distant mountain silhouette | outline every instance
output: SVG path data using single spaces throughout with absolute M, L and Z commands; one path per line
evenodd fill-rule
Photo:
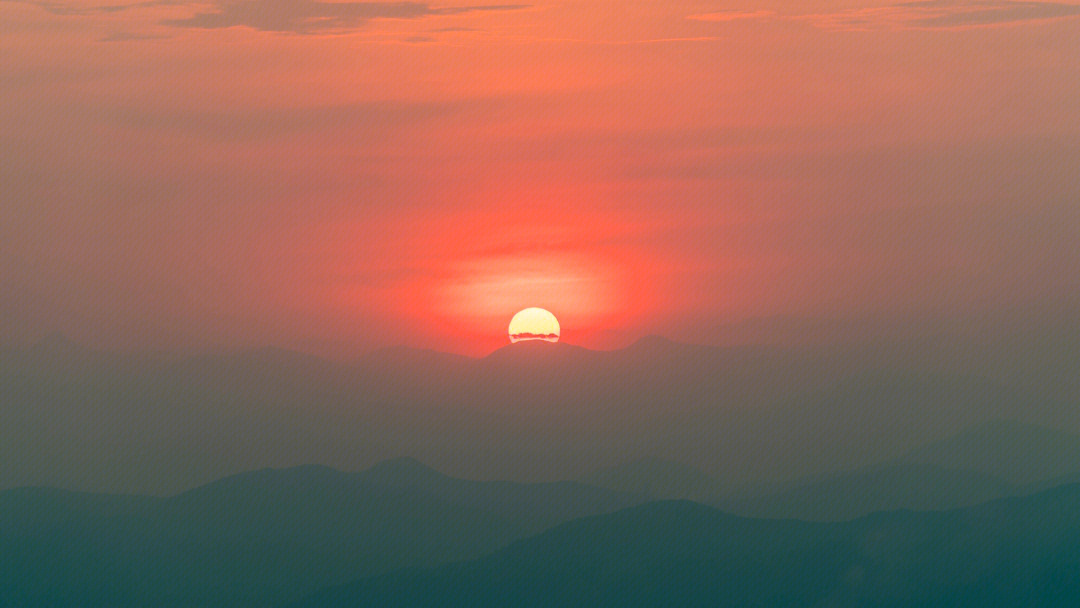
M 756 517 L 789 518 L 826 521 L 849 519 L 875 512 L 903 509 L 920 510 L 943 510 L 976 504 L 1000 497 L 1025 495 L 1080 481 L 1080 436 L 1010 421 L 993 421 L 977 425 L 945 439 L 918 447 L 897 460 L 852 471 L 820 475 L 784 483 L 749 485 L 725 496 L 720 494 L 704 501 L 734 513 Z
M 457 479 L 446 476 L 411 458 L 405 457 L 382 462 L 368 470 L 357 474 L 358 478 L 431 496 L 452 504 L 472 507 L 495 514 L 512 522 L 523 530 L 538 531 L 565 521 L 588 515 L 612 511 L 646 501 L 646 497 L 633 492 L 609 489 L 572 481 L 536 483 L 522 483 L 510 481 L 477 481 Z
M 1070 474 L 1056 477 L 1019 486 L 1019 495 L 1035 493 L 1062 486 L 1080 483 L 1080 472 Z
M 693 346 L 691 345 L 685 345 L 659 335 L 647 335 L 639 338 L 626 348 L 629 350 L 662 350 L 667 351 L 685 346 Z
M 379 462 L 361 474 L 364 479 L 396 486 L 405 487 L 429 487 L 434 484 L 455 483 L 464 481 L 452 479 L 412 457 L 399 457 Z
M 839 524 L 740 518 L 691 502 L 660 502 L 571 522 L 477 560 L 425 570 L 408 570 L 318 592 L 293 608 L 352 606 L 610 606 L 853 607 L 874 606 L 975 608 L 1028 606 L 1063 607 L 1079 605 L 1080 593 L 1080 486 L 1069 486 L 1025 498 L 1008 499 L 958 510 L 928 513 L 890 512 Z
M 441 352 L 429 349 L 422 349 L 400 346 L 380 348 L 358 359 L 353 367 L 368 372 L 387 373 L 394 374 L 421 369 L 436 375 L 461 374 L 475 359 L 465 356 Z
M 800 479 L 727 485 L 693 467 L 650 457 L 597 471 L 580 478 L 583 483 L 643 495 L 655 500 L 686 499 L 709 504 L 735 514 L 756 517 L 831 521 L 848 520 L 879 511 L 906 510 L 944 510 L 979 504 L 996 498 L 1025 495 L 1080 481 L 1080 437 L 1028 425 L 998 421 L 975 426 L 945 440 L 919 447 L 900 459 L 852 470 L 819 474 Z M 969 466 L 971 470 L 954 469 L 948 466 Z M 989 472 L 1008 475 L 1010 479 L 995 476 Z
M 1080 436 L 1074 434 L 1011 421 L 991 421 L 974 427 L 938 442 L 917 448 L 901 458 L 906 462 L 935 464 L 939 466 L 984 472 L 1019 484 L 1031 484 L 1067 475 L 1080 473 Z
M 482 366 L 490 369 L 494 366 L 523 363 L 527 366 L 546 365 L 552 364 L 566 366 L 588 361 L 593 362 L 604 357 L 603 351 L 595 351 L 564 342 L 551 342 L 543 340 L 525 340 L 505 345 L 495 350 L 479 360 Z
M 593 472 L 578 479 L 584 483 L 614 490 L 646 496 L 653 500 L 674 499 L 687 499 L 701 501 L 710 500 L 725 494 L 726 490 L 719 481 L 693 467 L 670 461 L 654 458 L 647 458 Z
M 918 446 L 997 418 L 1074 430 L 1077 404 L 1057 402 L 1027 388 L 1003 386 L 972 374 L 919 371 L 907 358 L 885 369 L 878 350 L 697 346 L 648 336 L 622 349 L 598 352 L 562 342 L 523 341 L 478 359 L 407 347 L 383 349 L 344 363 L 275 348 L 191 356 L 104 353 L 76 347 L 74 356 L 44 357 L 35 352 L 63 353 L 74 349 L 62 339 L 0 353 L 0 488 L 37 485 L 96 491 L 171 494 L 238 471 L 313 461 L 355 470 L 399 453 L 414 455 L 460 477 L 535 480 L 576 479 L 595 470 L 660 454 L 700 469 L 725 487 L 838 473 L 893 459 Z M 940 462 L 944 468 L 968 468 Z
M 356 474 L 319 466 L 260 470 L 228 477 L 169 498 L 99 495 L 31 488 L 0 491 L 0 606 L 266 606 L 296 598 L 319 588 L 402 567 L 425 566 L 475 557 L 569 519 L 612 511 L 638 502 L 635 497 L 573 483 L 529 485 L 504 482 L 474 482 L 449 478 L 411 459 L 397 459 Z
M 730 512 L 751 517 L 784 518 L 827 521 L 847 520 L 877 512 L 905 509 L 922 511 L 944 510 L 973 505 L 1017 493 L 1023 493 L 1022 489 L 1003 480 L 978 472 L 953 470 L 925 464 L 892 464 L 853 471 L 783 491 L 758 496 L 714 501 L 715 506 Z

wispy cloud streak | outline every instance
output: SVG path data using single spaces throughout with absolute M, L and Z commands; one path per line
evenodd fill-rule
M 696 21 L 724 23 L 739 21 L 763 20 L 804 22 L 818 28 L 836 31 L 920 30 L 925 31 L 949 31 L 1046 23 L 1080 16 L 1080 4 L 1032 0 L 916 0 L 888 5 L 854 8 L 836 11 L 815 13 L 781 13 L 771 10 L 731 10 L 689 15 L 687 19 Z
M 174 0 L 148 0 L 136 2 L 107 4 L 91 2 L 82 2 L 76 3 L 45 0 L 10 0 L 18 3 L 36 6 L 49 13 L 60 16 L 83 16 L 116 13 L 133 9 L 184 4 L 185 2 Z
M 900 30 L 961 30 L 990 27 L 1000 27 L 1042 23 L 1080 16 L 1080 5 L 1052 2 L 995 0 L 969 2 L 953 0 L 925 0 L 878 7 L 852 9 L 829 13 L 812 14 L 795 17 L 823 29 L 847 31 Z
M 212 11 L 200 12 L 189 18 L 166 20 L 164 24 L 179 27 L 210 29 L 245 27 L 263 31 L 303 34 L 352 31 L 375 19 L 412 19 L 486 11 L 504 11 L 526 8 L 526 5 L 476 5 L 438 8 L 421 2 L 327 2 L 316 0 L 219 0 Z
M 731 21 L 761 19 L 774 16 L 777 12 L 770 10 L 742 11 L 735 10 L 728 10 L 709 13 L 696 14 L 688 16 L 688 19 L 697 21 L 720 22 L 727 22 Z

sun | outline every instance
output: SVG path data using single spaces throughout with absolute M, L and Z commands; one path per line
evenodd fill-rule
M 510 341 L 514 343 L 527 340 L 542 340 L 553 343 L 558 341 L 560 336 L 560 326 L 555 316 L 550 312 L 541 308 L 531 307 L 520 311 L 514 315 L 510 322 L 508 330 Z

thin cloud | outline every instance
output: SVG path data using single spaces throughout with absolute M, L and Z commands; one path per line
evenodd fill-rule
M 315 0 L 218 0 L 214 9 L 209 12 L 200 12 L 189 18 L 163 21 L 169 26 L 202 29 L 216 29 L 234 27 L 246 27 L 262 31 L 305 34 L 352 31 L 375 19 L 416 19 L 426 17 L 452 15 L 483 11 L 505 11 L 526 8 L 528 5 L 482 5 L 436 8 L 421 2 L 330 2 Z
M 686 17 L 691 20 L 714 22 L 726 22 L 740 20 L 762 19 L 770 17 L 776 14 L 775 11 L 769 10 L 746 11 L 732 10 L 692 15 Z
M 84 2 L 76 4 L 71 3 L 45 0 L 11 0 L 20 3 L 36 6 L 49 13 L 60 16 L 82 16 L 115 13 L 132 9 L 182 4 L 184 3 L 177 0 L 151 0 L 127 3 L 114 3 L 108 4 L 88 3 Z
M 995 0 L 973 2 L 954 0 L 924 0 L 870 8 L 850 9 L 838 12 L 797 16 L 791 18 L 805 21 L 819 28 L 840 31 L 910 30 L 944 31 L 1043 23 L 1080 16 L 1080 5 L 1052 2 Z
M 126 32 L 118 32 L 99 39 L 100 42 L 122 42 L 131 41 L 154 40 L 167 39 L 167 36 L 147 34 L 141 34 Z
M 279 138 L 301 133 L 350 130 L 377 139 L 388 135 L 392 131 L 450 117 L 463 118 L 486 114 L 506 103 L 503 99 L 482 97 L 455 101 L 413 103 L 400 101 L 386 102 L 366 102 L 316 107 L 288 107 L 253 110 L 212 112 L 202 111 L 181 111 L 161 112 L 133 106 L 98 111 L 97 115 L 116 126 L 143 131 L 171 131 L 218 141 L 253 141 Z

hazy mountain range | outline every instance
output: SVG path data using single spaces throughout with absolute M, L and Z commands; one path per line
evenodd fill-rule
M 1080 486 L 1072 485 L 1024 498 L 1003 500 L 965 509 L 930 513 L 894 512 L 836 524 L 741 518 L 693 502 L 659 502 L 571 522 L 482 558 L 428 570 L 407 570 L 325 590 L 294 606 L 310 608 L 363 605 L 394 606 L 839 606 L 954 607 L 1075 606 L 1080 598 Z
M 693 346 L 650 337 L 618 351 L 592 351 L 562 343 L 520 342 L 480 359 L 407 348 L 386 348 L 354 361 L 340 362 L 272 348 L 229 354 L 109 353 L 87 350 L 58 336 L 29 347 L 0 351 L 0 487 L 43 485 L 93 491 L 171 494 L 244 470 L 318 463 L 354 471 L 398 455 L 412 455 L 460 477 L 533 481 L 575 478 L 644 457 L 692 464 L 717 482 L 707 493 L 731 494 L 743 486 L 836 474 L 898 459 L 911 450 L 993 421 L 1005 420 L 1057 429 L 1069 436 L 1080 428 L 1080 412 L 1062 349 L 1053 350 L 1055 364 L 1023 381 L 1001 371 L 1002 362 L 977 350 L 969 358 L 951 358 L 934 346 L 782 348 Z M 1071 472 L 1058 465 L 1064 457 L 1026 459 L 1026 446 L 1012 460 L 982 471 L 1013 483 L 1029 483 Z M 958 452 L 936 463 L 947 469 L 978 470 L 970 461 L 979 455 Z M 1002 436 L 992 449 L 1010 443 Z
M 592 351 L 562 343 L 520 342 L 479 359 L 408 348 L 386 348 L 354 361 L 335 361 L 271 348 L 229 354 L 111 353 L 92 351 L 55 335 L 31 347 L 0 350 L 0 569 L 0 606 L 182 606 L 485 605 L 1010 606 L 1028 597 L 1038 605 L 1076 605 L 1080 534 L 1080 410 L 1068 350 L 1038 351 L 1015 371 L 1003 371 L 1006 360 L 974 349 L 967 358 L 929 346 L 777 348 L 693 346 L 650 337 L 618 351 Z M 1034 371 L 1042 352 L 1057 353 L 1052 365 Z
M 603 604 L 656 605 L 664 592 L 685 594 L 675 605 L 696 605 L 725 598 L 735 605 L 809 605 L 827 595 L 843 605 L 864 605 L 894 595 L 898 605 L 916 605 L 911 588 L 895 588 L 894 575 L 934 577 L 933 568 L 977 557 L 977 566 L 955 572 L 997 594 L 999 585 L 1014 594 L 1036 583 L 1024 578 L 1034 568 L 1061 592 L 1072 590 L 1061 578 L 1065 565 L 1080 566 L 1080 552 L 1069 553 L 1068 542 L 1080 533 L 1080 486 L 1068 485 L 1041 493 L 978 473 L 949 471 L 930 465 L 879 467 L 756 497 L 728 498 L 724 509 L 676 502 L 650 503 L 652 494 L 603 488 L 579 482 L 527 483 L 453 479 L 409 458 L 398 458 L 353 474 L 315 465 L 240 473 L 170 497 L 95 494 L 34 487 L 0 491 L 0 606 L 275 606 L 315 594 L 305 605 L 486 605 L 491 604 L 580 605 Z M 678 483 L 658 489 L 705 495 L 714 486 L 708 476 L 676 463 L 648 460 L 619 467 L 620 483 L 660 476 Z M 948 513 L 942 509 L 1008 495 L 1024 496 Z M 871 511 L 925 508 L 926 512 L 902 511 L 852 520 Z M 843 520 L 828 525 L 765 517 Z M 1031 561 L 1008 569 L 1009 550 Z M 612 469 L 589 477 L 611 481 Z
M 900 458 L 853 470 L 826 473 L 789 481 L 748 483 L 731 487 L 693 467 L 657 459 L 647 459 L 607 468 L 582 477 L 580 481 L 615 490 L 643 495 L 652 500 L 685 499 L 711 504 L 729 512 L 754 517 L 787 518 L 827 521 L 849 519 L 880 511 L 903 509 L 918 510 L 941 510 L 973 505 L 1000 497 L 1026 494 L 1080 480 L 1080 436 L 1010 421 L 996 421 L 975 426 L 946 439 L 918 447 Z
M 425 566 L 476 557 L 560 523 L 641 503 L 642 498 L 573 482 L 534 484 L 465 481 L 449 478 L 410 459 L 397 459 L 356 474 L 317 466 L 262 470 L 229 477 L 168 498 L 80 493 L 43 488 L 21 488 L 0 492 L 0 606 L 272 606 L 329 585 L 408 566 Z

